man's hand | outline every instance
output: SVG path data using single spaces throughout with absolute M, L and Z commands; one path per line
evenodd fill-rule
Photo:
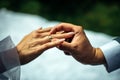
M 63 50 L 66 54 L 72 55 L 76 60 L 85 64 L 93 64 L 91 65 L 98 64 L 104 64 L 105 62 L 105 61 L 102 51 L 98 48 L 96 48 L 92 47 L 92 46 L 89 41 L 88 38 L 87 38 L 85 33 L 82 27 L 80 26 L 75 25 L 67 23 L 63 23 L 56 25 L 50 32 L 51 34 L 55 34 L 56 32 L 63 31 L 66 33 L 69 32 L 74 32 L 75 34 L 72 38 L 68 39 L 67 37 L 67 41 L 65 41 L 62 43 L 61 44 L 59 47 L 59 49 Z

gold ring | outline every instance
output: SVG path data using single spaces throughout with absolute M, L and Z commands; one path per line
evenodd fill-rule
M 54 38 L 52 36 L 48 36 L 48 37 L 50 41 Z

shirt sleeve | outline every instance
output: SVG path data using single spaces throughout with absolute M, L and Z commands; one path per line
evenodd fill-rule
M 11 39 L 9 35 L 8 37 L 1 41 L 0 42 L 0 80 L 20 80 L 20 67 L 19 56 L 17 52 L 16 48 Z
M 113 40 L 113 41 L 102 46 L 100 48 L 102 51 L 105 57 L 106 61 L 107 64 L 105 66 L 108 72 L 111 72 L 115 70 L 120 68 L 120 38 L 117 38 Z

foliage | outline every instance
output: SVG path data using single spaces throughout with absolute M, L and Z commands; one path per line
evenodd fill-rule
M 120 20 L 119 22 L 120 14 L 120 10 L 119 1 L 115 0 L 107 1 L 109 0 L 87 0 L 83 1 L 79 0 L 1 0 L 0 3 L 0 8 L 6 7 L 6 8 L 14 11 L 28 13 L 32 14 L 36 14 L 44 17 L 48 19 L 49 20 L 55 20 L 64 22 L 68 22 L 79 25 L 83 26 L 86 30 L 87 29 L 95 31 L 102 32 L 109 34 L 109 35 L 120 36 L 120 31 L 119 33 L 120 27 Z

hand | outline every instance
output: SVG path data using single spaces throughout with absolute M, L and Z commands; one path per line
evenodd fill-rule
M 64 41 L 63 36 L 65 36 L 69 38 L 70 37 L 74 34 L 73 33 L 69 33 L 68 35 L 68 33 L 64 34 L 57 34 L 51 35 L 53 38 L 54 39 L 50 39 L 48 36 L 51 34 L 49 33 L 51 29 L 52 28 L 41 29 L 41 28 L 39 29 L 34 31 L 29 34 L 23 38 L 23 39 L 17 46 L 17 50 L 19 54 L 21 64 L 25 64 L 36 58 L 37 56 L 41 55 L 44 51 L 48 49 L 59 45 Z
M 76 60 L 85 64 L 93 64 L 91 65 L 98 64 L 104 64 L 105 62 L 105 61 L 102 51 L 98 48 L 96 48 L 92 47 L 92 46 L 89 41 L 88 38 L 87 38 L 85 33 L 82 27 L 80 26 L 75 25 L 67 23 L 62 23 L 57 25 L 49 32 L 52 34 L 54 34 L 59 31 L 70 32 L 74 32 L 75 34 L 71 40 L 65 41 L 62 43 L 61 44 L 59 47 L 59 49 L 63 50 L 64 52 L 73 56 Z

